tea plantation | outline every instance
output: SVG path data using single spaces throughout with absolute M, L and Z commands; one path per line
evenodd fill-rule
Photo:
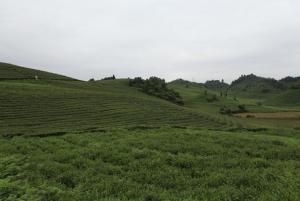
M 171 83 L 167 86 L 179 93 L 183 97 L 184 105 L 179 105 L 146 93 L 134 87 L 130 87 L 128 79 L 107 80 L 86 82 L 46 72 L 0 63 L 0 200 L 7 201 L 140 201 L 287 201 L 300 201 L 300 134 L 299 119 L 272 120 L 266 119 L 240 118 L 218 114 L 219 107 L 224 106 L 235 108 L 242 103 L 252 111 L 261 110 L 268 111 L 297 110 L 297 107 L 289 108 L 282 105 L 256 105 L 257 100 L 229 97 L 219 97 L 219 92 L 208 89 L 201 85 L 193 84 Z M 217 101 L 209 102 L 212 95 L 218 96 Z

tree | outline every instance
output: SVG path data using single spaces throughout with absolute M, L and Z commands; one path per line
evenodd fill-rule
M 138 88 L 142 88 L 144 84 L 144 81 L 141 77 L 137 77 L 133 79 L 129 79 L 129 86 L 138 87 Z
M 238 112 L 242 112 L 241 113 L 243 112 L 247 112 L 246 106 L 244 105 L 238 105 Z
M 116 79 L 115 75 L 114 75 L 110 77 L 106 77 L 101 80 L 115 80 Z
M 169 101 L 180 105 L 183 105 L 183 101 L 179 93 L 171 89 L 167 88 L 167 85 L 164 79 L 161 79 L 157 77 L 151 77 L 148 79 L 144 80 L 140 77 L 135 77 L 137 78 L 131 79 L 129 81 L 129 86 L 138 88 L 143 92 Z

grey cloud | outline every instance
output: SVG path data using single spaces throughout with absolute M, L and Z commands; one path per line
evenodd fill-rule
M 101 1 L 91 0 L 61 0 L 45 1 L 29 0 L 25 1 L 9 0 L 0 0 L 0 60 L 4 61 L 69 75 L 81 79 L 87 79 L 91 77 L 101 78 L 108 75 L 115 74 L 119 77 L 147 76 L 154 75 L 164 77 L 168 80 L 180 77 L 197 81 L 225 78 L 228 82 L 240 75 L 253 72 L 261 75 L 279 78 L 288 75 L 300 75 L 299 61 L 300 27 L 299 0 L 247 0 L 243 1 L 237 0 L 190 0 L 186 1 L 174 0 L 105 0 Z

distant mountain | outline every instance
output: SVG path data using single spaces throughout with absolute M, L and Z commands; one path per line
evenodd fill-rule
M 300 88 L 300 77 L 293 77 L 289 76 L 284 78 L 280 80 L 279 81 L 279 82 L 284 84 L 285 85 L 290 88 Z
M 300 106 L 300 88 L 296 89 L 289 89 L 286 91 L 278 95 L 273 96 L 269 98 L 264 102 L 269 105 L 284 106 Z
M 176 80 L 169 82 L 168 85 L 172 85 L 176 84 L 185 85 L 187 87 L 192 86 L 190 85 L 198 86 L 202 86 L 203 88 L 204 84 L 190 81 L 182 79 L 176 79 Z
M 223 81 L 217 80 L 209 80 L 211 81 L 206 81 L 204 84 L 205 87 L 212 90 L 226 90 L 229 86 L 230 85 L 226 83 L 222 80 Z
M 249 74 L 251 75 L 243 75 L 236 80 L 232 82 L 229 88 L 228 93 L 232 95 L 247 97 L 256 98 L 266 97 L 273 94 L 277 94 L 281 93 L 287 89 L 286 85 L 283 83 L 276 80 L 272 78 L 266 78 L 257 76 L 253 74 Z
M 0 80 L 21 79 L 36 79 L 53 80 L 75 80 L 75 79 L 65 76 L 47 72 L 19 66 L 11 64 L 5 63 L 0 62 Z

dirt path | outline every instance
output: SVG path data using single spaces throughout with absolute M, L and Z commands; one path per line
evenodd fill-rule
M 271 112 L 267 113 L 260 112 L 256 113 L 240 113 L 233 115 L 237 117 L 249 118 L 253 118 L 270 119 L 300 119 L 300 112 Z

